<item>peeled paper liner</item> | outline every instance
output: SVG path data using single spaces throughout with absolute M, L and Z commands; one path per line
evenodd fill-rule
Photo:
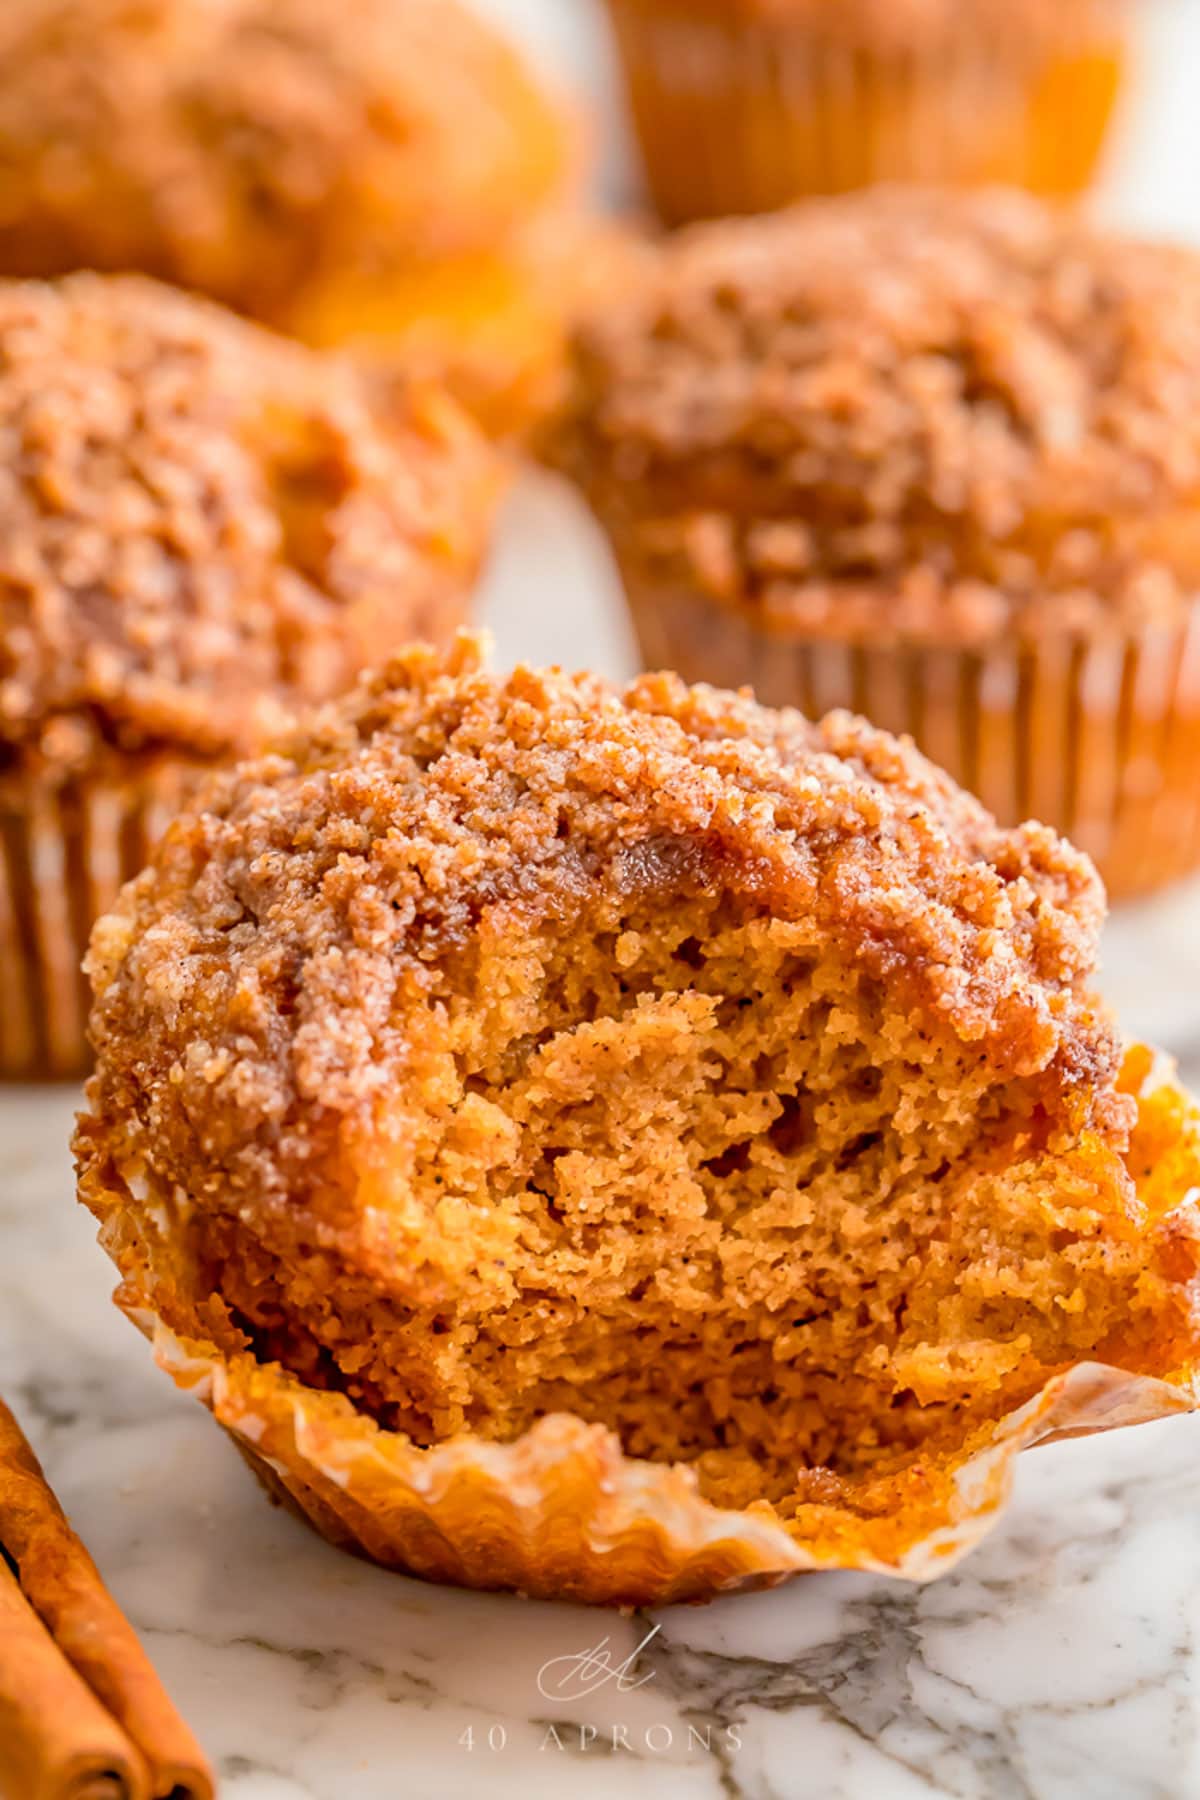
M 566 1414 L 550 1415 L 509 1445 L 466 1435 L 426 1451 L 358 1413 L 344 1396 L 310 1390 L 277 1365 L 261 1365 L 249 1354 L 225 1358 L 211 1345 L 178 1336 L 151 1313 L 126 1304 L 126 1309 L 151 1340 L 158 1365 L 207 1405 L 269 1490 L 333 1542 L 381 1564 L 435 1581 L 597 1603 L 642 1605 L 708 1598 L 744 1586 L 770 1586 L 807 1571 L 853 1568 L 922 1582 L 946 1571 L 987 1534 L 1011 1495 L 1014 1457 L 1033 1445 L 1154 1420 L 1193 1409 L 1193 1391 L 1096 1363 L 1077 1364 L 996 1425 L 989 1441 L 952 1473 L 943 1523 L 887 1561 L 839 1535 L 836 1548 L 820 1551 L 799 1544 L 768 1515 L 722 1509 L 701 1498 L 689 1468 L 628 1458 L 613 1432 Z
M 101 1220 L 100 1241 L 124 1274 L 116 1302 L 150 1339 L 158 1365 L 208 1406 L 269 1491 L 331 1541 L 373 1561 L 428 1580 L 601 1604 L 642 1605 L 705 1599 L 740 1588 L 772 1586 L 804 1572 L 847 1568 L 924 1582 L 948 1570 L 992 1529 L 1011 1494 L 1015 1456 L 1027 1447 L 1191 1412 L 1200 1400 L 1195 1371 L 1180 1370 L 1168 1381 L 1089 1361 L 1068 1368 L 1007 1417 L 975 1429 L 958 1458 L 932 1448 L 874 1482 L 869 1501 L 851 1485 L 835 1504 L 806 1502 L 790 1530 L 765 1502 L 737 1512 L 702 1499 L 692 1468 L 627 1457 L 613 1431 L 566 1413 L 548 1415 L 515 1441 L 501 1445 L 466 1433 L 426 1450 L 356 1410 L 346 1395 L 309 1388 L 282 1367 L 172 1329 L 163 1316 L 179 1299 L 180 1245 L 171 1203 L 153 1204 L 144 1169 L 123 1177 L 109 1165 L 84 1172 L 81 1195 Z M 1152 1131 L 1158 1111 L 1167 1131 L 1143 1190 L 1152 1215 L 1192 1206 L 1200 1115 L 1156 1053 L 1134 1046 L 1127 1065 Z

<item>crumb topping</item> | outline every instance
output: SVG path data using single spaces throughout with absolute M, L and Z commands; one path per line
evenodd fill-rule
M 275 756 L 216 780 L 168 833 L 151 868 L 95 932 L 90 964 L 97 995 L 93 1027 L 105 1089 L 136 1109 L 153 1106 L 157 1154 L 189 1163 L 202 1110 L 207 1157 L 234 1183 L 298 1194 L 317 1138 L 337 1114 L 362 1122 L 420 1047 L 424 1013 L 484 919 L 514 941 L 578 914 L 594 890 L 618 907 L 631 893 L 658 898 L 724 888 L 775 916 L 815 914 L 861 968 L 899 989 L 934 1032 L 971 1044 L 991 1063 L 1045 1077 L 1048 1094 L 1100 1083 L 1087 1106 L 1111 1111 L 1114 1043 L 1087 990 L 1104 902 L 1088 860 L 1036 823 L 1005 831 L 911 747 L 843 713 L 817 724 L 728 693 L 646 675 L 619 693 L 597 679 L 522 668 L 500 680 L 479 668 L 477 641 L 464 638 L 450 664 L 422 651 L 397 659 Z
M 1200 484 L 1200 258 L 1189 250 L 1120 239 L 1017 194 L 885 190 L 799 206 L 774 216 L 696 227 L 668 242 L 638 281 L 577 331 L 573 391 L 553 455 L 583 483 L 626 557 L 816 630 L 897 629 L 984 637 L 1016 621 L 1031 628 L 1116 614 L 1143 619 L 1173 616 L 1190 601 L 1200 569 L 1192 512 Z
M 383 424 L 348 367 L 139 278 L 78 275 L 56 284 L 0 283 L 0 763 L 31 755 L 57 763 L 85 760 L 100 742 L 126 750 L 167 746 L 201 756 L 247 750 L 276 728 L 295 701 L 323 699 L 351 684 L 364 663 L 457 617 L 486 533 L 494 479 L 489 456 L 455 408 L 436 393 L 415 393 Z
M 280 323 L 299 284 L 346 265 L 385 268 L 401 259 L 491 244 L 564 182 L 573 151 L 560 113 L 510 46 L 456 0 L 357 0 L 349 7 L 313 0 L 26 0 L 0 9 L 0 270 L 37 277 L 81 267 L 140 271 L 201 291 L 268 322 Z

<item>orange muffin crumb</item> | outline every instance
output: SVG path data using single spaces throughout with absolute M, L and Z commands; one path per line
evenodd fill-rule
M 527 670 L 492 678 L 467 642 L 452 661 L 406 655 L 268 758 L 211 784 L 93 937 L 96 1065 L 77 1139 L 83 1189 L 132 1292 L 176 1336 L 330 1396 L 406 1445 L 512 1444 L 559 1413 L 615 1432 L 625 1457 L 686 1466 L 714 1506 L 762 1509 L 800 1544 L 836 1541 L 864 1517 L 893 1557 L 929 1509 L 912 1495 L 1053 1380 L 1091 1359 L 1178 1383 L 1196 1356 L 1197 1219 L 1185 1192 L 1200 1166 L 1185 1109 L 1154 1138 L 1137 1120 L 1140 1087 L 1090 989 L 1103 898 L 1089 862 L 1038 824 L 1005 831 L 914 751 L 842 713 L 819 724 L 664 675 L 617 692 L 596 679 Z M 1134 1175 L 1169 1147 L 1176 1160 L 1151 1205 Z

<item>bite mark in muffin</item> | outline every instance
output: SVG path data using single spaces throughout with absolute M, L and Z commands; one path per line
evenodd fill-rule
M 213 784 L 95 934 L 91 959 L 97 1064 L 78 1138 L 83 1192 L 124 1275 L 126 1305 L 258 1380 L 340 1400 L 405 1453 L 523 1445 L 559 1414 L 615 1434 L 626 1462 L 684 1467 L 708 1504 L 775 1521 L 802 1552 L 901 1560 L 936 1518 L 954 1515 L 954 1470 L 1011 1415 L 1085 1362 L 1172 1384 L 1185 1405 L 1196 1351 L 1194 1209 L 1184 1199 L 1198 1151 L 1184 1101 L 1138 1105 L 1149 1067 L 1128 1062 L 1089 987 L 1103 898 L 1090 864 L 1042 826 L 1005 830 L 913 751 L 843 714 L 819 724 L 659 675 L 617 692 L 598 681 L 524 669 L 496 680 L 465 646 L 448 666 L 422 655 L 397 662 L 274 757 Z M 386 1559 L 405 1560 L 403 1528 L 395 1525 Z

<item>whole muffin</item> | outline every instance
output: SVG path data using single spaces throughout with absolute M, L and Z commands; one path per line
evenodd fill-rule
M 1200 256 L 1096 232 L 1021 195 L 884 191 L 686 232 L 577 335 L 570 404 L 553 454 L 583 485 L 614 542 L 647 665 L 676 667 L 686 678 L 753 684 L 761 700 L 820 712 L 845 704 L 914 739 L 1007 823 L 1042 817 L 1093 854 L 1114 894 L 1147 891 L 1200 864 Z
M 838 192 L 883 181 L 934 182 L 966 187 L 1004 182 L 1063 197 L 1087 186 L 1106 135 L 1125 64 L 1129 0 L 828 0 L 608 0 L 652 198 L 668 223 L 772 209 L 806 195 Z
M 0 1076 L 64 1075 L 84 1065 L 86 1000 L 81 965 L 91 923 L 145 860 L 149 845 L 199 771 L 261 745 L 297 702 L 322 699 L 350 686 L 363 666 L 413 637 L 445 637 L 461 619 L 489 526 L 494 484 L 492 457 L 458 408 L 441 394 L 415 392 L 381 424 L 349 368 L 149 281 L 81 274 L 53 284 L 0 283 L 0 993 Z
M 265 1479 L 333 1539 L 425 1576 L 600 1601 L 671 1600 L 825 1565 L 929 1575 L 986 1529 L 1021 1443 L 1190 1406 L 1199 1339 L 1198 1117 L 1146 1051 L 1122 1053 L 1090 990 L 1103 895 L 1089 862 L 1039 824 L 1006 831 L 911 749 L 843 713 L 817 724 L 663 674 L 616 692 L 596 679 L 529 670 L 489 677 L 468 640 L 449 661 L 409 653 L 266 758 L 207 785 L 92 938 L 96 1064 L 77 1138 L 82 1193 L 123 1276 L 118 1296 L 178 1381 L 203 1396 Z
M 537 401 L 552 368 L 579 253 L 579 227 L 563 222 L 577 167 L 575 132 L 510 46 L 454 0 L 154 0 L 26 0 L 0 10 L 0 273 L 47 276 L 82 267 L 141 271 L 208 295 L 265 323 L 318 344 L 351 343 L 380 366 L 443 375 L 494 424 L 507 427 Z

